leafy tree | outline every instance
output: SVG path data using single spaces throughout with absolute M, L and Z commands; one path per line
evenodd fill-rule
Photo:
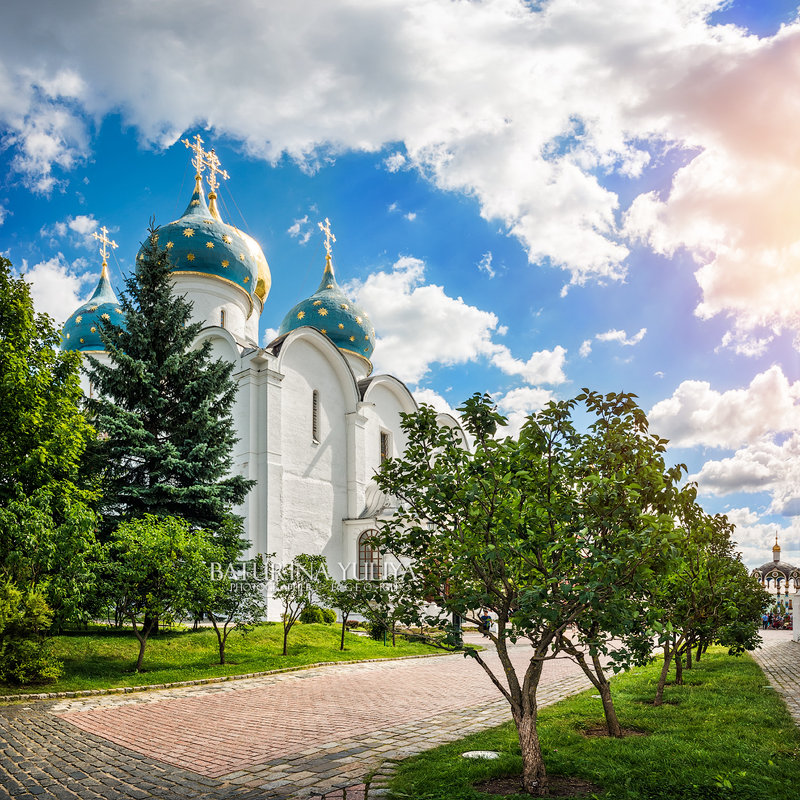
M 364 613 L 373 594 L 372 584 L 368 581 L 359 580 L 350 578 L 342 581 L 332 581 L 323 590 L 323 600 L 340 611 L 342 624 L 340 650 L 345 650 L 345 634 L 349 617 L 355 613 Z
M 192 529 L 187 522 L 178 518 L 146 515 L 142 518 L 122 523 L 113 533 L 110 546 L 112 576 L 111 581 L 121 615 L 130 621 L 139 643 L 139 651 L 135 669 L 141 671 L 147 641 L 157 619 L 179 618 L 192 608 L 208 574 L 208 565 L 219 553 L 219 548 L 205 531 Z
M 120 303 L 124 313 L 125 327 L 116 327 L 112 320 L 102 322 L 102 336 L 110 361 L 107 366 L 90 357 L 89 375 L 99 394 L 87 403 L 102 437 L 98 458 L 105 464 L 103 508 L 108 526 L 146 514 L 181 517 L 199 528 L 215 529 L 229 519 L 231 507 L 241 503 L 254 482 L 230 473 L 235 436 L 231 412 L 237 387 L 231 378 L 232 364 L 212 359 L 210 341 L 192 348 L 203 323 L 191 323 L 192 304 L 183 297 L 174 296 L 170 277 L 172 270 L 167 250 L 158 246 L 158 229 L 151 228 L 133 274 L 126 280 Z
M 225 564 L 227 554 L 225 548 L 211 542 L 206 556 L 208 569 L 198 582 L 193 604 L 209 617 L 217 637 L 220 664 L 225 665 L 225 650 L 228 637 L 234 630 L 246 635 L 266 614 L 264 594 L 266 583 L 264 563 L 258 559 L 240 562 L 240 571 L 234 570 L 232 564 Z
M 316 598 L 324 595 L 330 585 L 331 581 L 328 575 L 324 556 L 319 555 L 299 554 L 289 564 L 285 565 L 277 572 L 273 596 L 282 603 L 283 643 L 283 656 L 288 654 L 288 637 L 291 629 L 298 620 L 304 608 L 313 604 Z
M 449 620 L 453 614 L 477 624 L 476 609 L 489 608 L 497 619 L 497 632 L 490 632 L 502 669 L 497 670 L 473 648 L 467 648 L 511 706 L 520 741 L 523 763 L 523 788 L 532 795 L 546 794 L 547 778 L 537 731 L 537 690 L 545 661 L 558 655 L 566 630 L 591 608 L 599 608 L 625 591 L 636 597 L 650 587 L 653 565 L 668 560 L 674 540 L 671 477 L 663 464 L 664 441 L 649 433 L 646 418 L 631 394 L 601 395 L 584 390 L 576 399 L 554 403 L 528 418 L 517 440 L 496 435 L 506 420 L 496 412 L 488 395 L 474 395 L 459 409 L 466 430 L 474 440 L 474 449 L 467 450 L 458 431 L 439 427 L 432 407 L 402 417 L 408 444 L 403 458 L 385 461 L 376 480 L 382 490 L 399 498 L 399 512 L 380 527 L 382 548 L 410 561 L 415 570 L 404 575 L 417 603 L 436 595 L 439 609 L 420 618 L 445 630 L 451 643 L 457 642 L 457 632 Z M 517 674 L 507 642 L 528 639 L 532 653 L 523 674 Z M 598 456 L 607 448 L 616 455 L 606 468 L 596 469 Z M 578 411 L 591 422 L 589 431 L 580 432 L 573 417 Z
M 77 483 L 82 454 L 95 433 L 79 409 L 81 397 L 79 374 L 81 354 L 77 352 L 63 352 L 59 350 L 60 338 L 51 317 L 35 313 L 29 286 L 23 278 L 15 278 L 11 272 L 11 262 L 0 256 L 0 410 L 0 505 L 20 496 L 29 497 L 39 490 L 46 490 L 54 496 L 90 500 L 92 495 L 80 489 Z
M 80 614 L 93 584 L 94 516 L 87 504 L 97 499 L 95 493 L 86 485 L 80 471 L 82 456 L 95 434 L 78 407 L 82 395 L 79 381 L 80 353 L 59 351 L 60 337 L 50 316 L 35 313 L 30 288 L 23 278 L 14 278 L 9 260 L 0 257 L 0 582 L 3 586 L 7 626 L 0 661 L 0 671 L 21 681 L 52 677 L 57 670 L 46 652 L 45 630 L 54 619 L 57 627 L 67 618 Z

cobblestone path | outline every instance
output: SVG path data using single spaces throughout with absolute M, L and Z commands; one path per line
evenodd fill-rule
M 764 631 L 762 634 L 764 641 L 762 648 L 752 654 L 773 688 L 781 694 L 795 722 L 800 726 L 800 642 L 791 641 L 790 632 L 776 631 Z
M 457 654 L 439 658 L 356 664 L 320 668 L 229 683 L 132 694 L 13 705 L 0 708 L 0 797 L 113 799 L 132 798 L 276 798 L 299 797 L 350 787 L 335 796 L 355 800 L 380 796 L 380 776 L 370 788 L 363 781 L 387 760 L 402 758 L 509 719 L 509 707 L 477 664 Z M 547 663 L 539 698 L 544 706 L 590 685 L 573 663 L 560 659 Z M 528 647 L 514 648 L 514 660 L 521 667 L 530 656 Z

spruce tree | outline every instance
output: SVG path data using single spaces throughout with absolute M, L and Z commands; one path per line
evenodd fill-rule
M 104 365 L 90 356 L 89 375 L 97 394 L 87 402 L 101 439 L 97 455 L 104 466 L 104 514 L 107 527 L 148 514 L 180 517 L 196 527 L 213 530 L 229 541 L 236 526 L 231 508 L 243 501 L 254 482 L 231 473 L 232 448 L 236 441 L 231 411 L 237 388 L 231 377 L 233 365 L 212 358 L 210 341 L 193 348 L 193 343 L 203 324 L 191 322 L 192 303 L 173 294 L 168 251 L 158 246 L 158 229 L 151 226 L 133 274 L 125 280 L 126 289 L 120 299 L 124 324 L 116 327 L 111 320 L 102 323 L 102 338 L 111 363 Z

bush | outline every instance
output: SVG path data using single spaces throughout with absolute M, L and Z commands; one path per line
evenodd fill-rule
M 54 680 L 61 676 L 61 663 L 50 654 L 49 648 L 50 642 L 45 637 L 45 633 L 52 620 L 53 613 L 47 604 L 41 591 L 35 588 L 21 589 L 9 580 L 0 585 L 0 681 L 11 684 L 28 684 Z
M 386 621 L 382 619 L 376 619 L 369 623 L 368 628 L 369 636 L 374 640 L 378 641 L 383 640 L 386 634 L 390 633 L 390 629 Z
M 319 606 L 313 605 L 304 607 L 300 615 L 299 620 L 302 624 L 307 624 L 322 623 L 325 621 L 323 611 Z
M 337 622 L 337 616 L 335 610 L 327 608 L 323 608 L 322 612 L 325 624 L 332 624 Z
M 346 628 L 349 630 L 359 628 L 363 626 L 363 622 L 359 620 L 348 620 L 346 623 Z

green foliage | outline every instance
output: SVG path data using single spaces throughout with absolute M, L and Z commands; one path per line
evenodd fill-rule
M 342 581 L 331 580 L 323 584 L 320 589 L 322 599 L 340 611 L 342 624 L 341 631 L 340 649 L 344 651 L 345 639 L 345 632 L 349 627 L 353 627 L 358 624 L 349 620 L 350 615 L 354 613 L 365 613 L 374 594 L 373 585 L 368 581 L 353 579 L 347 579 Z
M 12 684 L 25 684 L 38 683 L 57 679 L 61 673 L 61 665 L 50 653 L 49 642 L 44 635 L 50 625 L 52 613 L 41 591 L 33 588 L 22 590 L 9 580 L 0 583 L 0 681 Z
M 325 624 L 334 624 L 337 620 L 337 616 L 335 610 L 330 608 L 323 608 L 322 611 L 323 616 L 323 620 Z
M 332 581 L 328 575 L 325 557 L 320 555 L 299 554 L 288 564 L 278 571 L 273 596 L 281 603 L 283 611 L 281 615 L 284 633 L 283 655 L 288 655 L 288 635 L 306 607 L 312 605 L 318 597 L 323 597 L 330 589 Z
M 156 620 L 168 621 L 173 618 L 179 618 L 192 609 L 203 586 L 207 584 L 209 571 L 208 563 L 220 554 L 220 549 L 205 531 L 192 530 L 186 521 L 172 517 L 160 518 L 153 515 L 147 515 L 142 518 L 123 523 L 115 531 L 110 542 L 111 572 L 110 582 L 121 614 L 130 621 L 140 645 L 136 669 L 141 670 L 146 643 Z
M 326 621 L 322 609 L 316 605 L 308 605 L 303 608 L 298 621 L 303 624 L 321 624 Z
M 414 575 L 404 574 L 402 614 L 415 625 L 434 625 L 448 632 L 451 646 L 459 641 L 449 619 L 455 614 L 476 625 L 478 609 L 489 608 L 497 622 L 497 631 L 491 633 L 502 667 L 496 670 L 473 649 L 468 649 L 512 707 L 525 755 L 526 789 L 537 792 L 546 781 L 532 709 L 544 661 L 559 654 L 565 630 L 594 609 L 608 608 L 604 624 L 612 635 L 622 627 L 627 598 L 645 598 L 655 576 L 668 566 L 675 550 L 674 485 L 681 471 L 667 469 L 663 456 L 666 441 L 649 432 L 646 417 L 631 394 L 602 395 L 585 390 L 573 400 L 554 402 L 528 418 L 517 439 L 499 438 L 498 431 L 505 423 L 487 395 L 474 395 L 458 410 L 475 447 L 467 449 L 458 430 L 438 426 L 432 407 L 402 417 L 408 444 L 403 458 L 386 460 L 376 480 L 382 490 L 399 498 L 399 511 L 380 527 L 381 548 L 413 563 Z M 524 675 L 517 675 L 506 648 L 507 642 L 525 638 L 532 643 L 531 659 Z M 423 602 L 435 598 L 439 612 L 425 615 Z M 575 422 L 577 417 L 587 421 L 587 429 L 580 430 Z
M 91 357 L 89 373 L 99 395 L 87 403 L 102 437 L 95 460 L 104 465 L 104 513 L 108 527 L 147 514 L 181 517 L 197 527 L 215 529 L 229 519 L 232 506 L 242 503 L 253 482 L 231 472 L 231 450 L 236 440 L 231 412 L 237 387 L 231 378 L 232 364 L 213 359 L 209 340 L 194 349 L 193 344 L 203 324 L 191 322 L 192 305 L 185 298 L 173 296 L 168 251 L 159 247 L 157 229 L 150 230 L 133 276 L 129 277 L 120 301 L 125 320 L 124 329 L 106 320 L 101 331 L 111 364 L 104 365 Z
M 59 351 L 60 337 L 50 316 L 35 313 L 29 286 L 22 278 L 13 278 L 10 261 L 0 256 L 0 410 L 0 506 L 15 498 L 30 495 L 44 487 L 57 497 L 88 499 L 77 485 L 81 456 L 95 433 L 78 408 L 82 397 L 79 375 L 81 353 Z

